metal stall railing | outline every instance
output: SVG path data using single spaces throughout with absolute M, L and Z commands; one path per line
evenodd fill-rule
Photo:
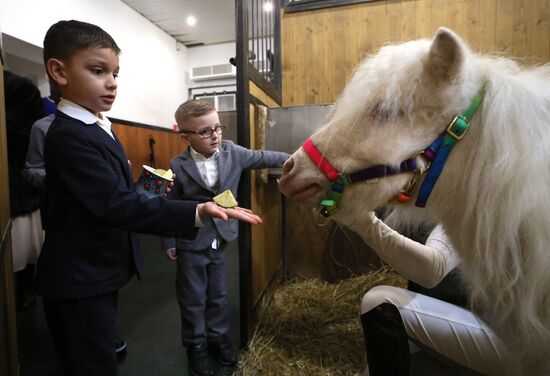
M 236 12 L 236 49 L 237 83 L 237 140 L 239 145 L 247 148 L 251 148 L 251 113 L 250 106 L 255 105 L 257 98 L 249 92 L 252 87 L 256 86 L 277 104 L 282 104 L 281 86 L 280 31 L 280 0 L 235 0 Z M 256 311 L 255 300 L 252 295 L 252 233 L 249 225 L 241 224 L 239 228 L 239 256 L 241 347 L 245 347 L 250 336 Z M 245 207 L 251 207 L 252 193 L 250 182 L 250 173 L 246 171 L 241 175 L 238 198 L 239 205 Z
M 279 103 L 281 103 L 281 67 L 280 18 L 280 1 L 274 0 L 247 0 L 248 4 L 248 52 L 249 74 L 250 79 L 256 83 L 262 90 L 268 94 Z

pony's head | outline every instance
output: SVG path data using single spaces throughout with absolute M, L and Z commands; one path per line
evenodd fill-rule
M 359 66 L 341 95 L 328 122 L 309 138 L 321 154 L 338 172 L 348 174 L 376 165 L 399 166 L 401 162 L 417 155 L 433 142 L 455 116 L 465 109 L 482 85 L 482 81 L 470 67 L 469 60 L 471 54 L 463 41 L 450 30 L 441 28 L 432 41 L 421 40 L 383 47 L 377 54 L 366 58 Z M 326 197 L 332 186 L 331 182 L 302 147 L 285 164 L 280 184 L 281 191 L 287 196 L 314 206 Z M 406 186 L 413 176 L 413 171 L 379 178 L 374 184 L 362 183 L 347 186 L 333 218 L 339 221 L 344 215 L 352 218 L 361 215 L 357 211 L 371 210 L 392 199 Z

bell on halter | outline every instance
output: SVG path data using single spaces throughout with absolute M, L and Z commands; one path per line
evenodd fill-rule
M 135 185 L 135 191 L 140 194 L 143 194 L 150 198 L 157 196 L 164 196 L 172 190 L 174 183 L 173 181 L 174 175 L 171 170 L 155 169 L 147 165 L 143 165 L 143 169 L 139 178 Z

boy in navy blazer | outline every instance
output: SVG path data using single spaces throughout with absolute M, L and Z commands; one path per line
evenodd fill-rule
M 195 239 L 188 239 L 180 237 L 168 237 L 163 240 L 166 257 L 177 262 L 176 291 L 181 314 L 182 330 L 182 341 L 187 350 L 191 375 L 213 375 L 208 361 L 208 351 L 223 365 L 230 365 L 237 362 L 237 354 L 226 336 L 229 326 L 226 280 L 226 244 L 238 236 L 238 222 L 232 220 L 224 222 L 214 218 L 206 220 Z M 187 148 L 171 160 L 170 167 L 176 175 L 175 185 L 167 197 L 176 200 L 187 200 L 210 201 L 212 197 L 229 189 L 235 197 L 242 170 L 270 167 L 280 167 L 290 156 L 286 153 L 258 150 L 250 150 L 237 145 L 230 141 L 222 141 L 222 134 L 225 127 L 220 124 L 217 112 L 207 101 L 191 100 L 182 104 L 177 110 L 175 115 L 178 126 L 182 135 L 189 144 Z
M 120 49 L 110 35 L 97 26 L 77 21 L 60 21 L 49 28 L 44 41 L 44 61 L 51 84 L 56 86 L 62 96 L 57 113 L 47 135 L 45 146 L 46 187 L 48 198 L 46 217 L 46 237 L 37 267 L 36 282 L 37 292 L 42 296 L 45 315 L 56 349 L 63 358 L 66 375 L 107 376 L 116 375 L 116 359 L 114 347 L 118 291 L 135 273 L 139 276 L 143 268 L 143 256 L 134 231 L 165 235 L 169 233 L 190 239 L 195 238 L 200 221 L 212 216 L 226 220 L 233 217 L 252 223 L 260 223 L 261 219 L 245 209 L 232 211 L 223 210 L 212 203 L 199 204 L 188 201 L 169 201 L 161 197 L 149 199 L 134 192 L 128 161 L 121 144 L 111 128 L 110 122 L 101 112 L 110 110 L 116 96 Z

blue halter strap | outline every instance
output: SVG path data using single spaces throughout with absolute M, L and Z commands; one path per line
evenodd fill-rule
M 471 101 L 468 109 L 455 117 L 444 132 L 429 146 L 427 150 L 434 154 L 434 158 L 420 188 L 418 196 L 415 205 L 419 207 L 425 207 L 431 193 L 437 181 L 443 170 L 446 161 L 451 151 L 458 141 L 462 139 L 469 129 L 471 119 L 481 103 L 483 96 L 483 90 L 482 88 Z

